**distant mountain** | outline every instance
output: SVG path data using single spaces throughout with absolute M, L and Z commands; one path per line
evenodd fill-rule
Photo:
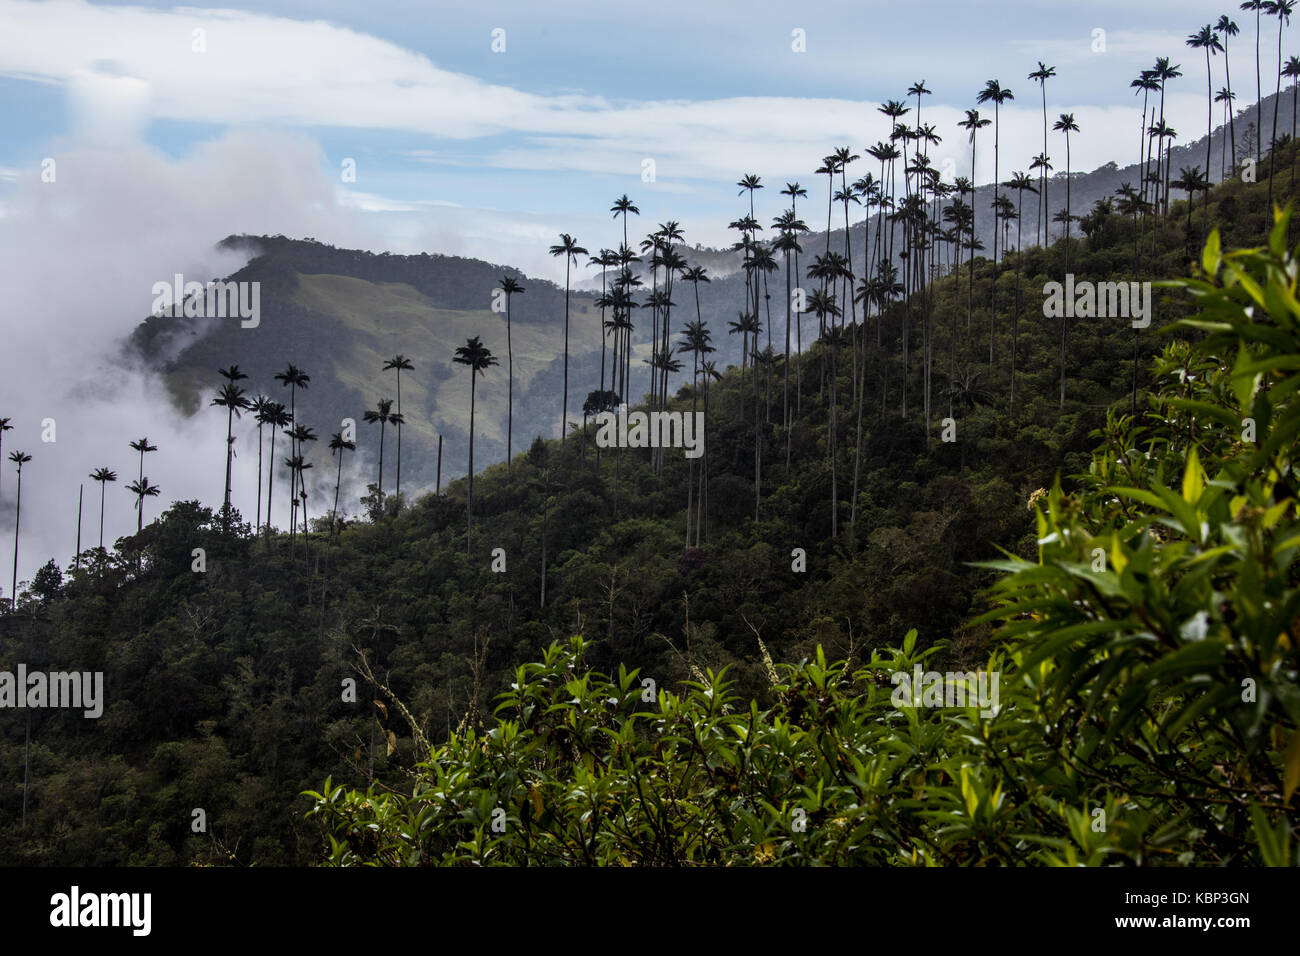
M 288 391 L 273 377 L 290 361 L 311 375 L 310 387 L 298 397 L 299 419 L 326 441 L 345 418 L 353 418 L 364 436 L 363 413 L 383 398 L 397 398 L 396 375 L 382 370 L 386 360 L 401 352 L 416 368 L 402 376 L 404 487 L 433 486 L 436 479 L 438 435 L 444 435 L 442 482 L 465 473 L 468 463 L 469 373 L 452 361 L 455 349 L 477 335 L 501 362 L 480 377 L 477 392 L 475 453 L 479 467 L 506 458 L 507 343 L 505 314 L 492 311 L 494 289 L 503 275 L 513 276 L 526 290 L 511 303 L 514 368 L 514 451 L 525 450 L 536 435 L 559 437 L 563 375 L 564 289 L 549 281 L 531 278 L 513 268 L 465 258 L 426 254 L 405 256 L 341 249 L 317 241 L 233 235 L 220 243 L 221 248 L 248 252 L 252 259 L 227 280 L 260 283 L 260 321 L 256 328 L 243 328 L 239 320 L 150 316 L 133 332 L 129 347 L 163 374 L 175 405 L 186 414 L 196 413 L 219 382 L 216 369 L 237 363 L 250 379 L 241 383 L 250 396 L 260 393 L 288 402 Z M 591 293 L 571 293 L 569 420 L 580 423 L 585 396 L 600 385 L 600 314 Z M 700 285 L 700 312 L 713 329 L 722 365 L 739 359 L 739 339 L 726 333 L 725 321 L 734 319 L 744 296 L 742 275 Z M 648 387 L 649 318 L 637 312 L 633 370 L 634 400 Z M 678 282 L 671 323 L 674 333 L 695 316 L 694 288 Z M 320 475 L 330 456 L 322 439 L 311 450 Z

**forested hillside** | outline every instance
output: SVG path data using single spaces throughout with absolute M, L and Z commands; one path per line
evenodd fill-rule
M 1040 836 L 1041 862 L 1285 861 L 1293 855 L 1283 806 L 1296 784 L 1294 493 L 1288 477 L 1294 437 L 1295 267 L 1283 222 L 1267 255 L 1224 262 L 1200 249 L 1213 226 L 1225 248 L 1265 244 L 1274 228 L 1265 183 L 1233 180 L 1161 212 L 1136 201 L 1094 204 L 1068 241 L 962 264 L 930 285 L 879 271 L 860 300 L 833 291 L 843 278 L 824 255 L 807 308 L 822 336 L 784 358 L 784 282 L 763 325 L 773 349 L 750 326 L 741 367 L 704 369 L 710 339 L 690 334 L 674 388 L 622 352 L 621 379 L 658 408 L 705 414 L 705 456 L 597 447 L 594 424 L 561 440 L 536 440 L 515 421 L 515 457 L 416 497 L 373 493 L 361 518 L 313 505 L 309 534 L 254 528 L 245 503 L 180 502 L 135 535 L 44 569 L 1 622 L 0 666 L 104 671 L 107 703 L 99 721 L 49 710 L 0 711 L 0 852 L 11 862 L 87 865 L 449 861 L 722 862 L 736 861 L 1013 862 Z M 484 265 L 379 257 L 262 238 L 245 273 L 267 283 L 284 311 L 266 322 L 265 355 L 221 354 L 219 334 L 184 350 L 173 369 L 199 390 L 199 369 L 245 362 L 257 386 L 290 361 L 318 375 L 332 367 L 331 336 L 360 340 L 299 298 L 323 274 L 365 283 L 365 295 L 399 282 L 424 297 L 418 308 L 473 312 L 505 271 Z M 983 669 L 994 653 L 1006 704 L 995 718 L 889 707 L 889 672 L 913 666 Z M 1155 289 L 1150 326 L 1136 329 L 1127 316 L 1044 318 L 1048 283 L 1186 278 L 1203 265 L 1207 285 Z M 297 394 L 304 421 L 360 418 L 392 347 L 355 351 L 334 395 Z M 464 435 L 499 437 L 503 405 L 479 402 L 473 432 L 467 418 L 480 367 L 469 342 L 438 386 L 463 395 Z M 631 807 L 636 778 L 657 778 L 659 812 L 638 808 L 624 835 L 606 842 L 564 806 Z M 570 420 L 603 407 L 599 342 L 570 367 Z M 317 354 L 280 353 L 273 336 L 296 320 L 323 324 Z M 1294 144 L 1280 148 L 1274 199 L 1293 198 Z M 325 780 L 372 795 L 337 793 L 317 809 L 336 844 L 306 815 Z M 564 292 L 535 282 L 521 299 L 545 306 L 519 324 L 537 323 Z M 392 816 L 426 811 L 437 836 L 411 838 Z M 770 765 L 742 764 L 732 740 L 763 742 Z M 429 475 L 429 446 L 409 442 L 406 474 Z M 1245 678 L 1262 687 L 1245 717 L 1229 705 Z M 758 286 L 739 275 L 734 309 L 759 309 Z M 1093 808 L 1132 821 L 1090 837 Z M 804 842 L 786 832 L 796 801 L 812 824 Z M 1243 407 L 1258 419 L 1255 450 L 1240 436 Z M 489 825 L 498 804 L 514 824 L 500 840 Z M 696 318 L 679 294 L 670 334 Z M 517 840 L 526 817 L 536 823 L 538 850 Z M 633 680 L 582 682 L 584 667 Z M 1090 578 L 1094 540 L 1111 562 Z M 642 697 L 644 677 L 677 697 Z M 949 833 L 938 808 L 970 818 Z M 1201 301 L 1217 324 L 1188 324 Z M 148 350 L 158 325 L 147 322 L 135 345 Z M 697 846 L 677 841 L 705 816 Z M 512 728 L 492 717 L 501 693 Z M 714 676 L 726 667 L 730 710 Z M 446 741 L 434 768 L 415 769 Z

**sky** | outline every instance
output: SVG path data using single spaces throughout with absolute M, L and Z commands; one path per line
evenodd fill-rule
M 998 172 L 1002 180 L 1042 149 L 1042 90 L 1026 77 L 1042 59 L 1057 69 L 1046 88 L 1048 119 L 1072 111 L 1081 130 L 1070 141 L 1073 169 L 1136 161 L 1140 101 L 1128 83 L 1158 56 L 1171 56 L 1185 75 L 1169 85 L 1165 113 L 1184 143 L 1205 131 L 1204 53 L 1185 46 L 1187 35 L 1228 11 L 1242 29 L 1228 48 L 1239 108 L 1254 100 L 1254 19 L 1231 4 L 1185 0 L 863 2 L 743 3 L 478 0 L 474 3 L 282 2 L 213 8 L 155 3 L 0 0 L 0 279 L 6 291 L 0 322 L 0 416 L 14 420 L 2 446 L 41 454 L 24 472 L 25 530 L 33 542 L 18 564 L 22 579 L 53 553 L 65 561 L 75 532 L 61 516 L 91 466 L 118 464 L 118 506 L 136 469 L 120 452 L 126 440 L 147 434 L 187 453 L 153 463 L 164 509 L 174 497 L 214 497 L 192 462 L 222 457 L 208 421 L 176 419 L 147 373 L 121 366 L 114 347 L 150 309 L 152 284 L 175 274 L 225 275 L 241 265 L 212 246 L 228 233 L 280 233 L 364 249 L 474 256 L 562 282 L 564 264 L 546 251 L 563 231 L 594 251 L 621 238 L 608 206 L 624 192 L 640 206 L 642 233 L 671 218 L 682 223 L 688 244 L 729 244 L 727 224 L 748 209 L 734 182 L 754 172 L 770 187 L 757 195 L 760 222 L 786 203 L 776 187 L 799 180 L 815 205 L 825 185 L 812 171 L 838 145 L 860 152 L 889 132 L 880 103 L 906 98 L 916 121 L 912 83 L 925 80 L 921 117 L 943 136 L 930 159 L 948 177 L 970 174 L 971 146 L 956 124 L 989 78 L 1015 94 L 998 114 Z M 13 529 L 13 465 L 0 463 L 0 532 Z M 977 141 L 975 179 L 987 183 L 995 174 L 992 127 Z M 1264 83 L 1276 71 L 1277 23 L 1264 20 Z M 129 503 L 106 522 L 108 540 L 135 527 Z M 40 441 L 46 417 L 57 421 L 57 441 Z M 1215 89 L 1224 84 L 1222 54 L 1213 63 Z M 1052 139 L 1048 147 L 1059 170 L 1063 143 Z

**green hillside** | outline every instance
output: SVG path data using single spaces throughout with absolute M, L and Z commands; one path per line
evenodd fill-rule
M 597 450 L 592 427 L 561 442 L 521 439 L 518 422 L 556 373 L 538 354 L 553 336 L 555 290 L 530 281 L 516 365 L 516 442 L 529 450 L 477 473 L 469 515 L 465 479 L 366 519 L 315 518 L 307 540 L 221 520 L 218 502 L 180 502 L 137 535 L 86 555 L 78 572 L 48 566 L 0 624 L 0 664 L 103 669 L 108 703 L 93 733 L 66 711 L 0 711 L 0 762 L 28 773 L 0 781 L 0 850 L 13 862 L 68 865 L 509 862 L 692 863 L 1296 863 L 1290 800 L 1300 776 L 1295 494 L 1289 478 L 1295 432 L 1296 279 L 1283 222 L 1267 255 L 1201 259 L 1202 212 L 1175 200 L 1167 218 L 1095 206 L 1070 242 L 965 267 L 910 295 L 893 293 L 857 323 L 829 318 L 827 336 L 785 366 L 777 354 L 692 385 L 684 369 L 665 396 L 672 410 L 707 409 L 707 455 L 694 466 L 675 448 L 657 465 L 645 449 Z M 312 422 L 373 406 L 383 358 L 396 351 L 429 356 L 409 395 L 413 435 L 465 414 L 468 371 L 449 364 L 451 348 L 502 318 L 474 305 L 502 271 L 487 264 L 361 254 L 275 240 L 242 273 L 266 282 L 257 348 L 228 327 L 183 350 L 171 369 L 178 388 L 231 361 L 247 367 L 254 390 L 289 361 L 312 371 Z M 1149 329 L 1113 317 L 1060 324 L 1042 317 L 1046 282 L 1187 277 L 1203 262 L 1214 284 L 1159 289 Z M 892 704 L 892 673 L 924 668 L 999 671 L 1005 705 L 996 715 Z M 1273 227 L 1263 182 L 1216 186 L 1205 219 L 1228 247 L 1266 243 Z M 479 384 L 475 454 L 502 441 L 499 368 Z M 1278 199 L 1293 199 L 1291 143 L 1279 153 Z M 151 319 L 134 344 L 161 354 L 165 327 Z M 428 474 L 429 449 L 412 442 L 410 472 Z M 1254 445 L 1241 436 L 1246 412 L 1259 428 Z M 191 831 L 193 809 L 205 809 L 208 832 Z M 334 800 L 314 800 L 328 777 Z

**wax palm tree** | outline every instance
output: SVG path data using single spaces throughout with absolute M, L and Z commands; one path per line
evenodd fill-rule
M 1210 183 L 1206 177 L 1202 175 L 1199 166 L 1194 166 L 1189 169 L 1185 166 L 1180 169 L 1180 178 L 1172 182 L 1172 186 L 1186 192 L 1188 197 L 1187 201 L 1188 207 L 1186 234 L 1186 242 L 1190 246 L 1192 214 L 1195 193 L 1202 191 L 1208 192 Z M 1208 224 L 1207 217 L 1203 222 L 1203 230 Z
M 1277 74 L 1271 133 L 1270 164 L 1268 199 L 1269 208 L 1272 209 L 1274 156 L 1278 142 L 1277 126 L 1278 108 L 1280 100 L 1281 80 L 1283 71 L 1282 50 L 1282 35 L 1284 26 L 1289 23 L 1289 19 L 1295 8 L 1295 0 L 1273 0 L 1265 6 L 1265 11 L 1278 18 Z
M 145 437 L 130 443 L 130 447 L 139 453 L 140 457 L 140 467 L 138 480 L 143 480 L 143 459 L 145 454 L 153 452 L 157 450 L 157 446 L 150 444 L 148 439 Z
M 1053 125 L 1053 130 L 1064 132 L 1065 136 L 1067 153 L 1066 179 L 1067 191 L 1066 216 L 1066 260 L 1067 272 L 1069 267 L 1070 252 L 1069 239 L 1069 225 L 1071 213 L 1070 147 L 1069 138 L 1070 132 L 1078 132 L 1079 128 L 1071 113 L 1062 113 L 1058 119 Z
M 305 444 L 317 440 L 317 436 L 311 428 L 305 425 L 297 424 L 288 432 L 297 451 L 296 457 L 305 458 Z M 300 503 L 304 510 L 304 517 L 302 528 L 305 537 L 307 533 L 307 527 L 305 521 L 305 489 L 301 483 L 303 468 L 294 469 L 294 476 L 298 494 L 292 503 L 295 510 L 299 507 Z M 293 532 L 291 526 L 291 547 L 293 542 Z
M 466 345 L 457 348 L 453 361 L 471 368 L 471 406 L 467 508 L 467 557 L 469 556 L 472 530 L 472 496 L 474 472 L 473 468 L 475 401 L 477 375 L 484 372 L 490 367 L 499 363 L 477 336 L 468 339 Z
M 1172 157 L 1172 140 L 1175 136 L 1173 131 L 1165 123 L 1164 114 L 1165 94 L 1167 81 L 1181 76 L 1180 65 L 1170 63 L 1169 57 L 1158 57 L 1153 71 L 1160 84 L 1161 99 L 1160 104 L 1160 119 L 1158 125 L 1164 131 L 1160 136 L 1158 143 L 1162 148 L 1157 160 L 1157 175 L 1160 176 L 1163 161 L 1163 189 L 1164 215 L 1168 215 L 1168 190 L 1170 174 L 1169 170 Z M 1168 156 L 1163 155 L 1163 142 L 1166 138 L 1171 139 Z
M 221 386 L 216 397 L 209 402 L 211 406 L 226 407 L 228 416 L 227 443 L 223 511 L 223 527 L 228 529 L 231 504 L 231 465 L 233 454 L 233 419 L 240 416 L 241 412 L 250 408 L 251 404 L 245 396 L 244 389 L 234 384 L 232 379 Z M 237 367 L 232 366 L 232 370 L 237 371 Z
M 309 387 L 310 377 L 302 370 L 290 363 L 283 372 L 275 374 L 274 378 L 282 383 L 282 387 L 289 387 L 291 391 L 290 414 L 290 424 L 296 424 L 296 391 L 301 388 L 305 390 Z M 296 525 L 296 473 L 290 471 L 291 483 L 290 496 L 291 504 L 291 536 Z M 298 453 L 295 445 L 290 452 L 291 457 Z
M 413 367 L 408 359 L 399 354 L 385 363 L 384 370 L 395 370 L 397 374 L 396 386 L 397 390 L 397 410 L 396 417 L 390 420 L 396 424 L 397 436 L 397 462 L 395 495 L 400 496 L 400 487 L 401 465 L 402 460 L 401 451 L 402 424 L 404 424 L 404 419 L 401 415 L 401 399 L 400 376 L 402 370 L 411 371 Z
M 261 481 L 263 466 L 263 429 L 266 422 L 266 416 L 272 404 L 271 400 L 266 396 L 259 394 L 250 402 L 248 409 L 257 424 L 259 452 L 258 454 L 257 503 L 256 519 L 254 527 L 260 534 L 261 520 L 261 502 L 262 498 Z
M 3 439 L 3 433 L 6 431 L 13 430 L 13 426 L 11 424 L 11 419 L 8 417 L 0 418 L 0 453 L 2 453 Z M 2 487 L 2 483 L 0 483 L 0 487 Z
M 382 474 L 384 451 L 384 427 L 392 421 L 392 399 L 382 399 L 377 402 L 377 408 L 364 411 L 363 420 L 368 424 L 380 424 L 381 436 L 378 464 L 378 499 L 382 508 L 383 491 Z
M 1282 69 L 1281 75 L 1290 78 L 1292 82 L 1293 102 L 1293 116 L 1292 137 L 1294 140 L 1296 133 L 1296 103 L 1297 81 L 1300 81 L 1300 57 L 1295 56 L 1291 56 Z
M 1235 97 L 1227 87 L 1220 89 L 1215 95 L 1214 102 L 1223 103 L 1224 119 L 1223 126 L 1228 126 L 1233 113 L 1233 101 Z M 1235 169 L 1235 152 L 1231 167 L 1227 162 L 1228 137 L 1224 137 L 1221 146 L 1221 168 L 1225 172 L 1230 169 Z
M 1177 138 L 1177 131 L 1162 120 L 1150 128 L 1149 135 L 1157 141 L 1157 162 L 1155 180 L 1155 192 L 1154 199 L 1156 208 L 1167 215 L 1168 199 L 1168 180 L 1167 164 L 1162 167 L 1164 148 L 1163 144 L 1166 139 L 1171 141 L 1170 151 L 1172 148 L 1172 141 Z M 1161 182 L 1166 183 L 1162 188 Z
M 13 576 L 11 584 L 11 611 L 16 610 L 16 583 L 19 553 L 19 544 L 21 509 L 21 477 L 23 464 L 32 461 L 31 455 L 18 451 L 10 452 L 9 460 L 15 463 L 17 471 L 17 490 L 15 518 L 15 537 L 13 567 Z
M 1206 24 L 1198 32 L 1188 36 L 1185 44 L 1194 49 L 1204 49 L 1207 69 L 1207 153 L 1206 176 L 1210 177 L 1213 122 L 1213 99 L 1211 55 L 1222 51 L 1223 47 L 1212 24 Z
M 336 475 L 336 492 L 334 500 L 333 517 L 333 523 L 338 523 L 338 504 L 341 485 L 341 471 L 343 460 L 343 450 L 356 451 L 356 446 L 355 442 L 345 440 L 341 432 L 332 434 L 329 444 L 332 457 L 337 451 L 338 457 L 338 467 Z
M 89 477 L 101 484 L 101 506 L 99 540 L 99 548 L 103 549 L 104 507 L 106 484 L 117 480 L 117 473 L 106 467 L 102 467 L 92 472 Z
M 1024 258 L 1022 228 L 1023 195 L 1025 191 L 1037 192 L 1033 178 L 1024 172 L 1013 172 L 1011 179 L 1004 184 L 1009 189 L 1014 189 L 1018 192 L 1017 209 L 1017 282 L 1016 305 L 1014 313 L 1011 365 L 1010 412 L 1014 414 L 1014 408 L 1016 373 L 1016 364 L 1018 345 L 1018 323 L 1021 303 L 1020 286 L 1024 270 Z
M 513 381 L 512 339 L 511 332 L 511 299 L 514 294 L 522 294 L 526 291 L 513 277 L 503 276 L 499 283 L 499 287 L 505 295 L 506 301 L 508 368 L 508 417 L 507 440 L 507 473 L 509 473 L 512 456 Z M 600 264 L 607 264 L 606 250 L 602 250 Z M 603 338 L 602 339 L 602 388 L 604 367 Z
M 1262 162 L 1262 88 L 1260 66 L 1260 53 L 1261 19 L 1262 12 L 1269 6 L 1269 0 L 1243 0 L 1238 7 L 1243 11 L 1256 12 L 1255 52 L 1257 91 L 1257 119 L 1258 133 L 1256 153 L 1256 163 Z
M 302 526 L 304 542 L 304 551 L 305 559 L 309 559 L 309 528 L 307 508 L 308 493 L 305 488 L 305 471 L 313 467 L 312 463 L 305 461 L 304 456 L 300 455 L 295 458 L 293 469 L 296 473 L 299 490 L 299 496 L 302 513 Z
M 139 513 L 138 517 L 137 534 L 142 530 L 143 512 L 143 501 L 145 497 L 159 496 L 160 487 L 150 483 L 146 476 L 141 478 L 127 486 L 127 490 L 136 496 L 136 508 Z
M 630 200 L 625 193 L 616 201 L 611 208 L 613 218 L 617 218 L 620 214 L 623 216 L 623 228 L 624 236 L 623 247 L 627 248 L 628 244 L 627 233 L 627 218 L 628 214 L 634 214 L 639 215 L 640 211 Z
M 958 123 L 959 127 L 967 130 L 972 151 L 972 211 L 970 227 L 971 235 L 974 236 L 976 228 L 975 199 L 974 191 L 976 159 L 976 135 L 979 129 L 984 128 L 992 124 L 991 120 L 982 118 L 978 110 L 968 109 L 965 112 L 965 119 Z M 973 258 L 974 250 L 972 242 L 972 247 L 969 251 L 968 288 L 968 332 L 971 328 L 973 309 Z
M 1230 62 L 1228 52 L 1228 38 L 1239 34 L 1239 29 L 1237 25 L 1227 14 L 1221 15 L 1214 28 L 1217 33 L 1223 36 L 1222 42 L 1225 59 L 1226 88 L 1227 94 L 1225 100 L 1228 104 L 1228 124 L 1231 140 L 1231 150 L 1232 164 L 1231 168 L 1235 171 L 1236 167 L 1235 124 L 1235 112 L 1231 108 L 1231 102 L 1234 98 L 1232 93 L 1230 71 Z
M 564 358 L 562 413 L 561 424 L 561 444 L 563 444 L 567 427 L 568 374 L 569 350 L 569 327 L 570 265 L 576 265 L 578 255 L 588 255 L 588 250 L 578 245 L 570 235 L 562 233 L 560 237 L 560 243 L 551 246 L 549 251 L 552 256 L 564 256 L 566 262 Z
M 287 428 L 292 420 L 290 413 L 282 403 L 271 402 L 265 415 L 266 419 L 265 424 L 270 427 L 270 447 L 269 464 L 267 470 L 267 497 L 266 528 L 269 533 L 271 522 L 273 498 L 273 482 L 275 467 L 275 456 L 274 449 L 277 430 Z
M 1142 70 L 1138 78 L 1132 81 L 1130 86 L 1135 89 L 1135 95 L 1140 90 L 1143 95 L 1142 121 L 1140 127 L 1140 138 L 1139 165 L 1142 176 L 1139 186 L 1141 196 L 1145 198 L 1147 186 L 1147 170 L 1149 163 L 1149 143 L 1147 113 L 1148 100 L 1151 93 L 1159 91 L 1160 83 L 1154 70 Z
M 1056 75 L 1055 67 L 1046 66 L 1042 61 L 1038 61 L 1038 69 L 1028 74 L 1027 79 L 1040 83 L 1042 99 L 1044 146 L 1042 157 L 1048 157 L 1048 123 L 1045 90 L 1046 81 Z M 1041 168 L 1040 179 L 1041 192 L 1040 213 L 1041 225 L 1046 223 L 1046 214 L 1041 210 L 1050 208 L 1048 201 L 1047 168 Z M 1050 229 L 1045 230 L 1050 234 Z
M 995 111 L 994 123 L 995 131 L 995 168 L 993 184 L 994 188 L 994 207 L 997 203 L 998 191 L 999 146 L 1000 130 L 999 107 L 1015 97 L 1010 89 L 1002 87 L 997 80 L 988 80 L 984 89 L 979 92 L 976 98 L 978 103 L 993 103 Z M 995 227 L 994 236 L 993 260 L 996 265 L 998 257 L 997 246 L 997 231 Z

